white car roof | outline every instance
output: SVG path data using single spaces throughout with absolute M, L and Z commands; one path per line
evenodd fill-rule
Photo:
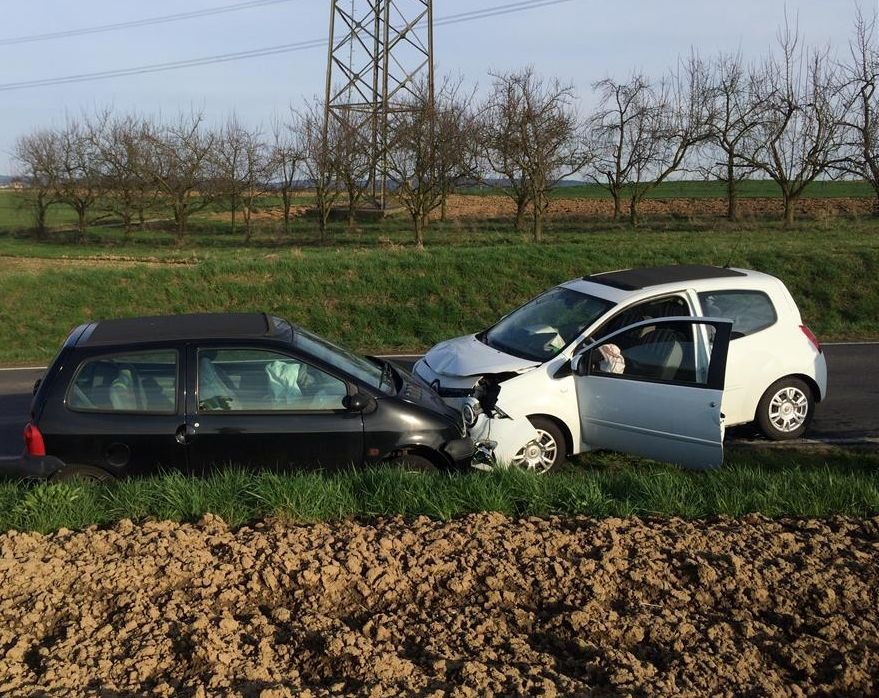
M 562 286 L 616 303 L 688 289 L 700 292 L 721 289 L 739 289 L 760 290 L 770 293 L 778 290 L 783 284 L 775 277 L 758 271 L 736 268 L 725 268 L 702 265 L 669 265 L 670 266 L 636 268 L 590 275 L 565 282 Z

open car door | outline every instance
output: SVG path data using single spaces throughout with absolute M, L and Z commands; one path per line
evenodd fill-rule
M 609 449 L 696 468 L 718 467 L 723 461 L 723 426 L 721 408 L 727 355 L 732 322 L 713 318 L 667 317 L 642 321 L 619 330 L 590 345 L 572 361 L 581 422 L 582 441 L 591 449 Z

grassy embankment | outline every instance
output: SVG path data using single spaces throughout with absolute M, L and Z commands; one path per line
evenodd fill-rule
M 589 465 L 542 477 L 518 471 L 454 475 L 409 473 L 393 469 L 342 472 L 331 476 L 317 473 L 279 474 L 227 470 L 202 479 L 175 474 L 97 485 L 76 482 L 32 485 L 0 481 L 0 531 L 11 529 L 49 531 L 110 524 L 123 518 L 193 520 L 210 511 L 235 526 L 270 517 L 302 522 L 364 516 L 423 515 L 442 520 L 478 511 L 494 511 L 513 516 L 582 515 L 595 516 L 672 515 L 690 518 L 720 515 L 738 516 L 758 512 L 771 517 L 789 516 L 872 515 L 879 513 L 879 454 L 836 451 L 831 454 L 742 450 L 731 452 L 723 469 L 706 473 L 690 472 L 612 454 L 599 454 L 579 459 Z
M 423 349 L 442 339 L 481 329 L 536 293 L 559 282 L 585 273 L 639 265 L 679 262 L 725 263 L 767 271 L 784 279 L 798 301 L 804 317 L 823 340 L 879 338 L 879 221 L 859 221 L 839 221 L 819 231 L 806 224 L 788 233 L 769 226 L 705 229 L 646 228 L 621 234 L 614 231 L 583 232 L 562 228 L 549 232 L 546 243 L 535 246 L 513 232 L 431 230 L 425 252 L 391 244 L 378 248 L 357 247 L 352 240 L 321 248 L 162 247 L 145 245 L 110 249 L 105 245 L 37 244 L 5 236 L 0 242 L 0 364 L 49 360 L 72 327 L 88 319 L 168 312 L 268 310 L 363 352 Z M 101 261 L 110 252 L 130 259 Z

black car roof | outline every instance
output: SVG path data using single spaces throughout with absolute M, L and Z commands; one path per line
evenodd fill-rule
M 747 276 L 745 273 L 732 269 L 707 265 L 685 264 L 683 265 L 668 265 L 638 268 L 602 273 L 584 276 L 584 280 L 602 284 L 623 290 L 639 290 L 647 287 L 670 283 L 677 283 L 705 279 Z
M 244 338 L 266 338 L 279 337 L 290 331 L 285 322 L 264 313 L 198 313 L 190 314 L 137 317 L 103 320 L 93 323 L 90 331 L 85 331 L 78 342 L 79 346 L 89 346 L 170 340 Z

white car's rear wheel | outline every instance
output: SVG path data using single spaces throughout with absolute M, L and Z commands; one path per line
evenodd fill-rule
M 551 421 L 542 417 L 528 417 L 537 432 L 537 438 L 527 444 L 517 452 L 511 462 L 512 466 L 541 474 L 545 473 L 557 466 L 565 459 L 565 439 L 559 428 Z
M 797 378 L 784 378 L 771 385 L 763 395 L 757 409 L 757 424 L 766 437 L 772 440 L 785 440 L 797 438 L 803 435 L 811 422 L 814 411 L 814 398 L 811 388 L 803 381 Z

